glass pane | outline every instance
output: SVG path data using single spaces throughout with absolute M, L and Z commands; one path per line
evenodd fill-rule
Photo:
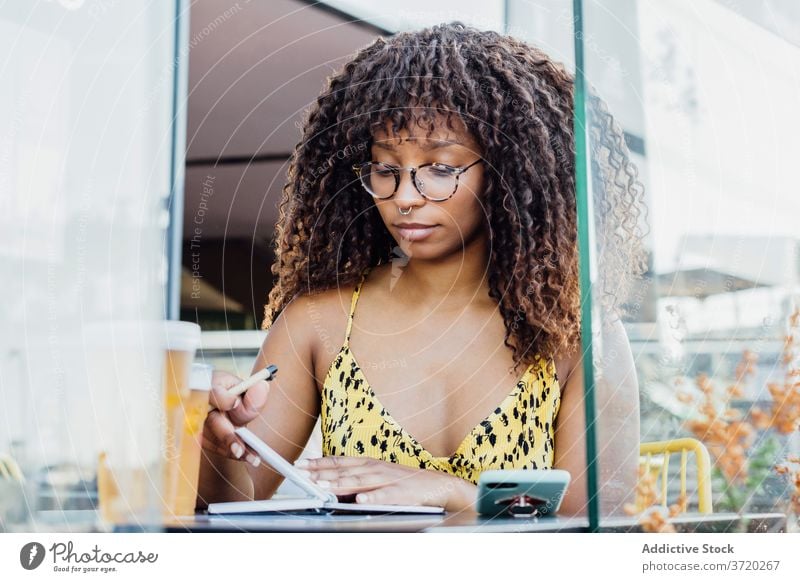
M 166 197 L 169 193 L 174 42 L 174 3 L 11 2 L 0 7 L 0 111 L 0 190 L 4 207 L 0 217 L 0 399 L 5 413 L 0 418 L 0 455 L 13 458 L 31 488 L 25 504 L 7 480 L 0 481 L 0 529 L 39 526 L 74 530 L 80 527 L 66 512 L 93 509 L 96 491 L 95 475 L 78 472 L 84 464 L 84 446 L 95 437 L 90 431 L 96 416 L 113 412 L 89 405 L 87 369 L 93 364 L 92 353 L 84 349 L 85 332 L 98 321 L 161 318 L 164 309 Z M 136 373 L 160 379 L 160 362 L 151 361 L 152 369 L 136 369 Z M 138 444 L 149 439 L 142 426 Z M 50 518 L 38 511 L 52 510 Z
M 587 111 L 590 216 L 594 233 L 588 233 L 592 266 L 591 293 L 597 442 L 600 510 L 606 524 L 627 515 L 652 528 L 662 527 L 650 508 L 661 505 L 660 516 L 679 525 L 686 513 L 786 512 L 793 487 L 789 476 L 800 467 L 786 460 L 797 457 L 800 393 L 794 381 L 796 369 L 798 265 L 796 163 L 800 156 L 798 94 L 794 71 L 800 70 L 799 13 L 792 2 L 765 2 L 762 9 L 744 9 L 721 2 L 666 3 L 653 0 L 583 2 L 583 70 L 588 86 L 582 105 Z

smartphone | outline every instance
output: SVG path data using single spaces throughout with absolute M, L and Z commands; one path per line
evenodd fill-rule
M 561 502 L 569 484 L 571 477 L 569 472 L 556 469 L 532 469 L 528 470 L 485 470 L 479 475 L 476 509 L 479 514 L 491 516 L 542 516 L 556 513 L 560 507 Z

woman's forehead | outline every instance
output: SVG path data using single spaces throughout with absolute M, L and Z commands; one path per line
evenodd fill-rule
M 459 118 L 451 118 L 449 128 L 445 116 L 441 116 L 436 118 L 434 123 L 427 127 L 414 123 L 409 124 L 405 127 L 395 130 L 390 119 L 386 120 L 382 125 L 378 125 L 373 132 L 373 142 L 391 146 L 398 146 L 407 143 L 413 144 L 424 149 L 431 149 L 456 144 L 472 149 L 478 148 L 474 138 Z

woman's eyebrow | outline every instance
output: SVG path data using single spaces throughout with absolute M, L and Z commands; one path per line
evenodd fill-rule
M 396 151 L 396 147 L 388 143 L 386 143 L 377 141 L 372 144 L 376 147 L 393 151 Z
M 419 142 L 418 146 L 425 151 L 454 146 L 463 146 L 463 143 L 458 141 L 442 140 L 427 140 Z M 374 145 L 379 148 L 393 151 L 397 151 L 397 147 L 387 142 L 375 141 Z

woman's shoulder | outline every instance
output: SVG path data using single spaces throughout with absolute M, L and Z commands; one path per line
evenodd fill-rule
M 605 358 L 606 362 L 610 361 L 614 364 L 607 364 L 605 372 L 607 374 L 614 370 L 627 374 L 634 366 L 629 339 L 623 323 L 618 317 L 609 316 L 603 323 L 601 332 L 603 340 L 602 345 L 606 346 L 606 351 L 614 355 L 614 358 Z M 583 352 L 583 346 L 579 344 L 571 354 L 564 353 L 554 356 L 553 360 L 560 385 L 563 387 L 574 373 L 582 378 L 584 365 Z
M 297 295 L 287 306 L 285 311 L 292 322 L 296 324 L 304 323 L 313 326 L 325 325 L 336 320 L 336 313 L 341 311 L 346 302 L 349 307 L 349 298 L 353 289 L 334 288 L 312 293 L 305 293 Z
M 571 355 L 562 354 L 554 356 L 552 359 L 555 369 L 556 378 L 562 390 L 566 385 L 566 384 L 577 364 L 579 356 L 579 353 L 569 354 Z
M 313 293 L 300 294 L 294 298 L 286 308 L 290 325 L 303 327 L 310 332 L 311 347 L 315 354 L 329 353 L 335 343 L 342 344 L 346 332 L 347 322 L 355 289 L 358 285 L 360 278 L 354 282 L 341 283 L 331 288 Z
M 300 293 L 287 305 L 286 310 L 290 309 L 296 312 L 301 311 L 316 320 L 322 319 L 329 320 L 329 316 L 334 319 L 341 317 L 343 309 L 349 310 L 354 292 L 361 278 L 357 276 L 355 281 L 341 282 L 327 289 L 309 293 Z M 371 268 L 370 273 L 381 268 L 379 266 Z M 373 278 L 375 274 L 367 278 Z

